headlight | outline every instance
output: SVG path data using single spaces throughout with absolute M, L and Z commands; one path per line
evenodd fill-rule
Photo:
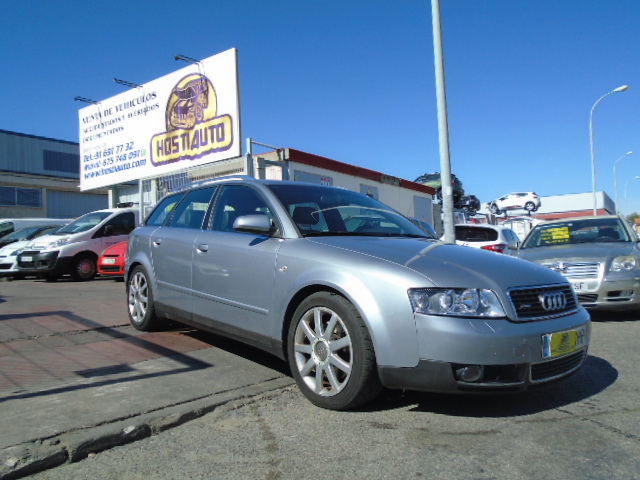
M 410 289 L 408 293 L 414 312 L 419 314 L 482 317 L 498 318 L 506 316 L 502 305 L 493 291 L 484 289 L 456 289 L 423 288 L 419 289 Z
M 71 243 L 70 242 L 69 238 L 63 238 L 61 239 L 60 239 L 50 243 L 47 247 L 47 249 L 57 248 L 65 245 L 69 243 Z
M 638 257 L 631 255 L 622 255 L 614 258 L 609 269 L 614 272 L 625 271 L 629 271 L 638 268 Z

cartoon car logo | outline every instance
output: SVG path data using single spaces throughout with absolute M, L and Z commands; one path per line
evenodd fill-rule
M 210 81 L 205 76 L 198 74 L 192 74 L 185 77 L 172 89 L 168 102 L 166 112 L 166 125 L 167 131 L 171 131 L 179 129 L 191 129 L 198 123 L 202 123 L 205 119 L 216 117 L 216 94 Z

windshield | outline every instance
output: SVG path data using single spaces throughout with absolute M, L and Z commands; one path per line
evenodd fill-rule
M 21 229 L 6 235 L 2 237 L 2 241 L 14 241 L 27 239 L 43 227 L 37 226 L 35 227 L 29 227 Z
M 537 225 L 527 237 L 521 248 L 532 248 L 546 246 L 574 244 L 614 242 L 628 242 L 633 241 L 630 236 L 627 230 L 619 219 L 604 218 L 600 219 L 595 219 L 592 218 L 583 220 L 574 220 L 561 221 Z
M 112 214 L 112 212 L 91 212 L 80 217 L 52 234 L 61 235 L 73 234 L 87 231 L 99 224 L 106 218 Z
M 311 185 L 271 184 L 270 188 L 286 209 L 303 236 L 339 235 L 386 236 L 405 236 L 431 238 L 428 234 L 415 225 L 411 221 L 389 207 L 372 198 L 356 192 L 330 187 Z

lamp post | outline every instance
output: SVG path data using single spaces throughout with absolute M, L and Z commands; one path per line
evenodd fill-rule
M 617 183 L 617 168 L 619 161 L 633 153 L 633 151 L 630 151 L 625 154 L 616 160 L 616 161 L 614 165 L 614 186 L 615 200 L 615 204 L 616 214 L 619 214 L 618 194 Z
M 596 183 L 595 151 L 594 139 L 593 122 L 593 115 L 596 108 L 600 101 L 601 101 L 606 97 L 614 93 L 621 92 L 627 90 L 629 86 L 627 85 L 623 85 L 607 93 L 602 96 L 596 101 L 591 109 L 590 116 L 590 138 L 591 154 L 592 172 L 593 194 L 593 216 L 597 215 Z
M 628 186 L 630 181 L 640 179 L 640 176 L 635 176 L 635 177 L 627 181 L 625 185 L 625 210 L 627 207 L 628 190 Z

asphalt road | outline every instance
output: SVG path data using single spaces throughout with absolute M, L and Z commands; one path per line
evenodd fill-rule
M 640 321 L 634 314 L 593 314 L 594 324 L 590 354 L 583 368 L 568 380 L 545 390 L 512 396 L 449 396 L 410 392 L 386 392 L 374 403 L 354 412 L 335 412 L 315 408 L 293 386 L 273 390 L 251 398 L 225 404 L 209 414 L 145 439 L 95 454 L 77 463 L 64 465 L 30 476 L 35 479 L 74 479 L 78 478 L 123 479 L 278 479 L 323 478 L 380 479 L 393 478 L 465 480 L 524 479 L 637 479 L 640 475 L 640 419 L 639 410 L 640 376 L 636 367 L 640 362 Z M 272 361 L 257 350 L 225 347 L 230 354 L 243 356 L 259 370 Z M 90 287 L 113 289 L 113 284 L 95 281 Z M 25 280 L 23 292 L 28 295 L 30 280 Z

